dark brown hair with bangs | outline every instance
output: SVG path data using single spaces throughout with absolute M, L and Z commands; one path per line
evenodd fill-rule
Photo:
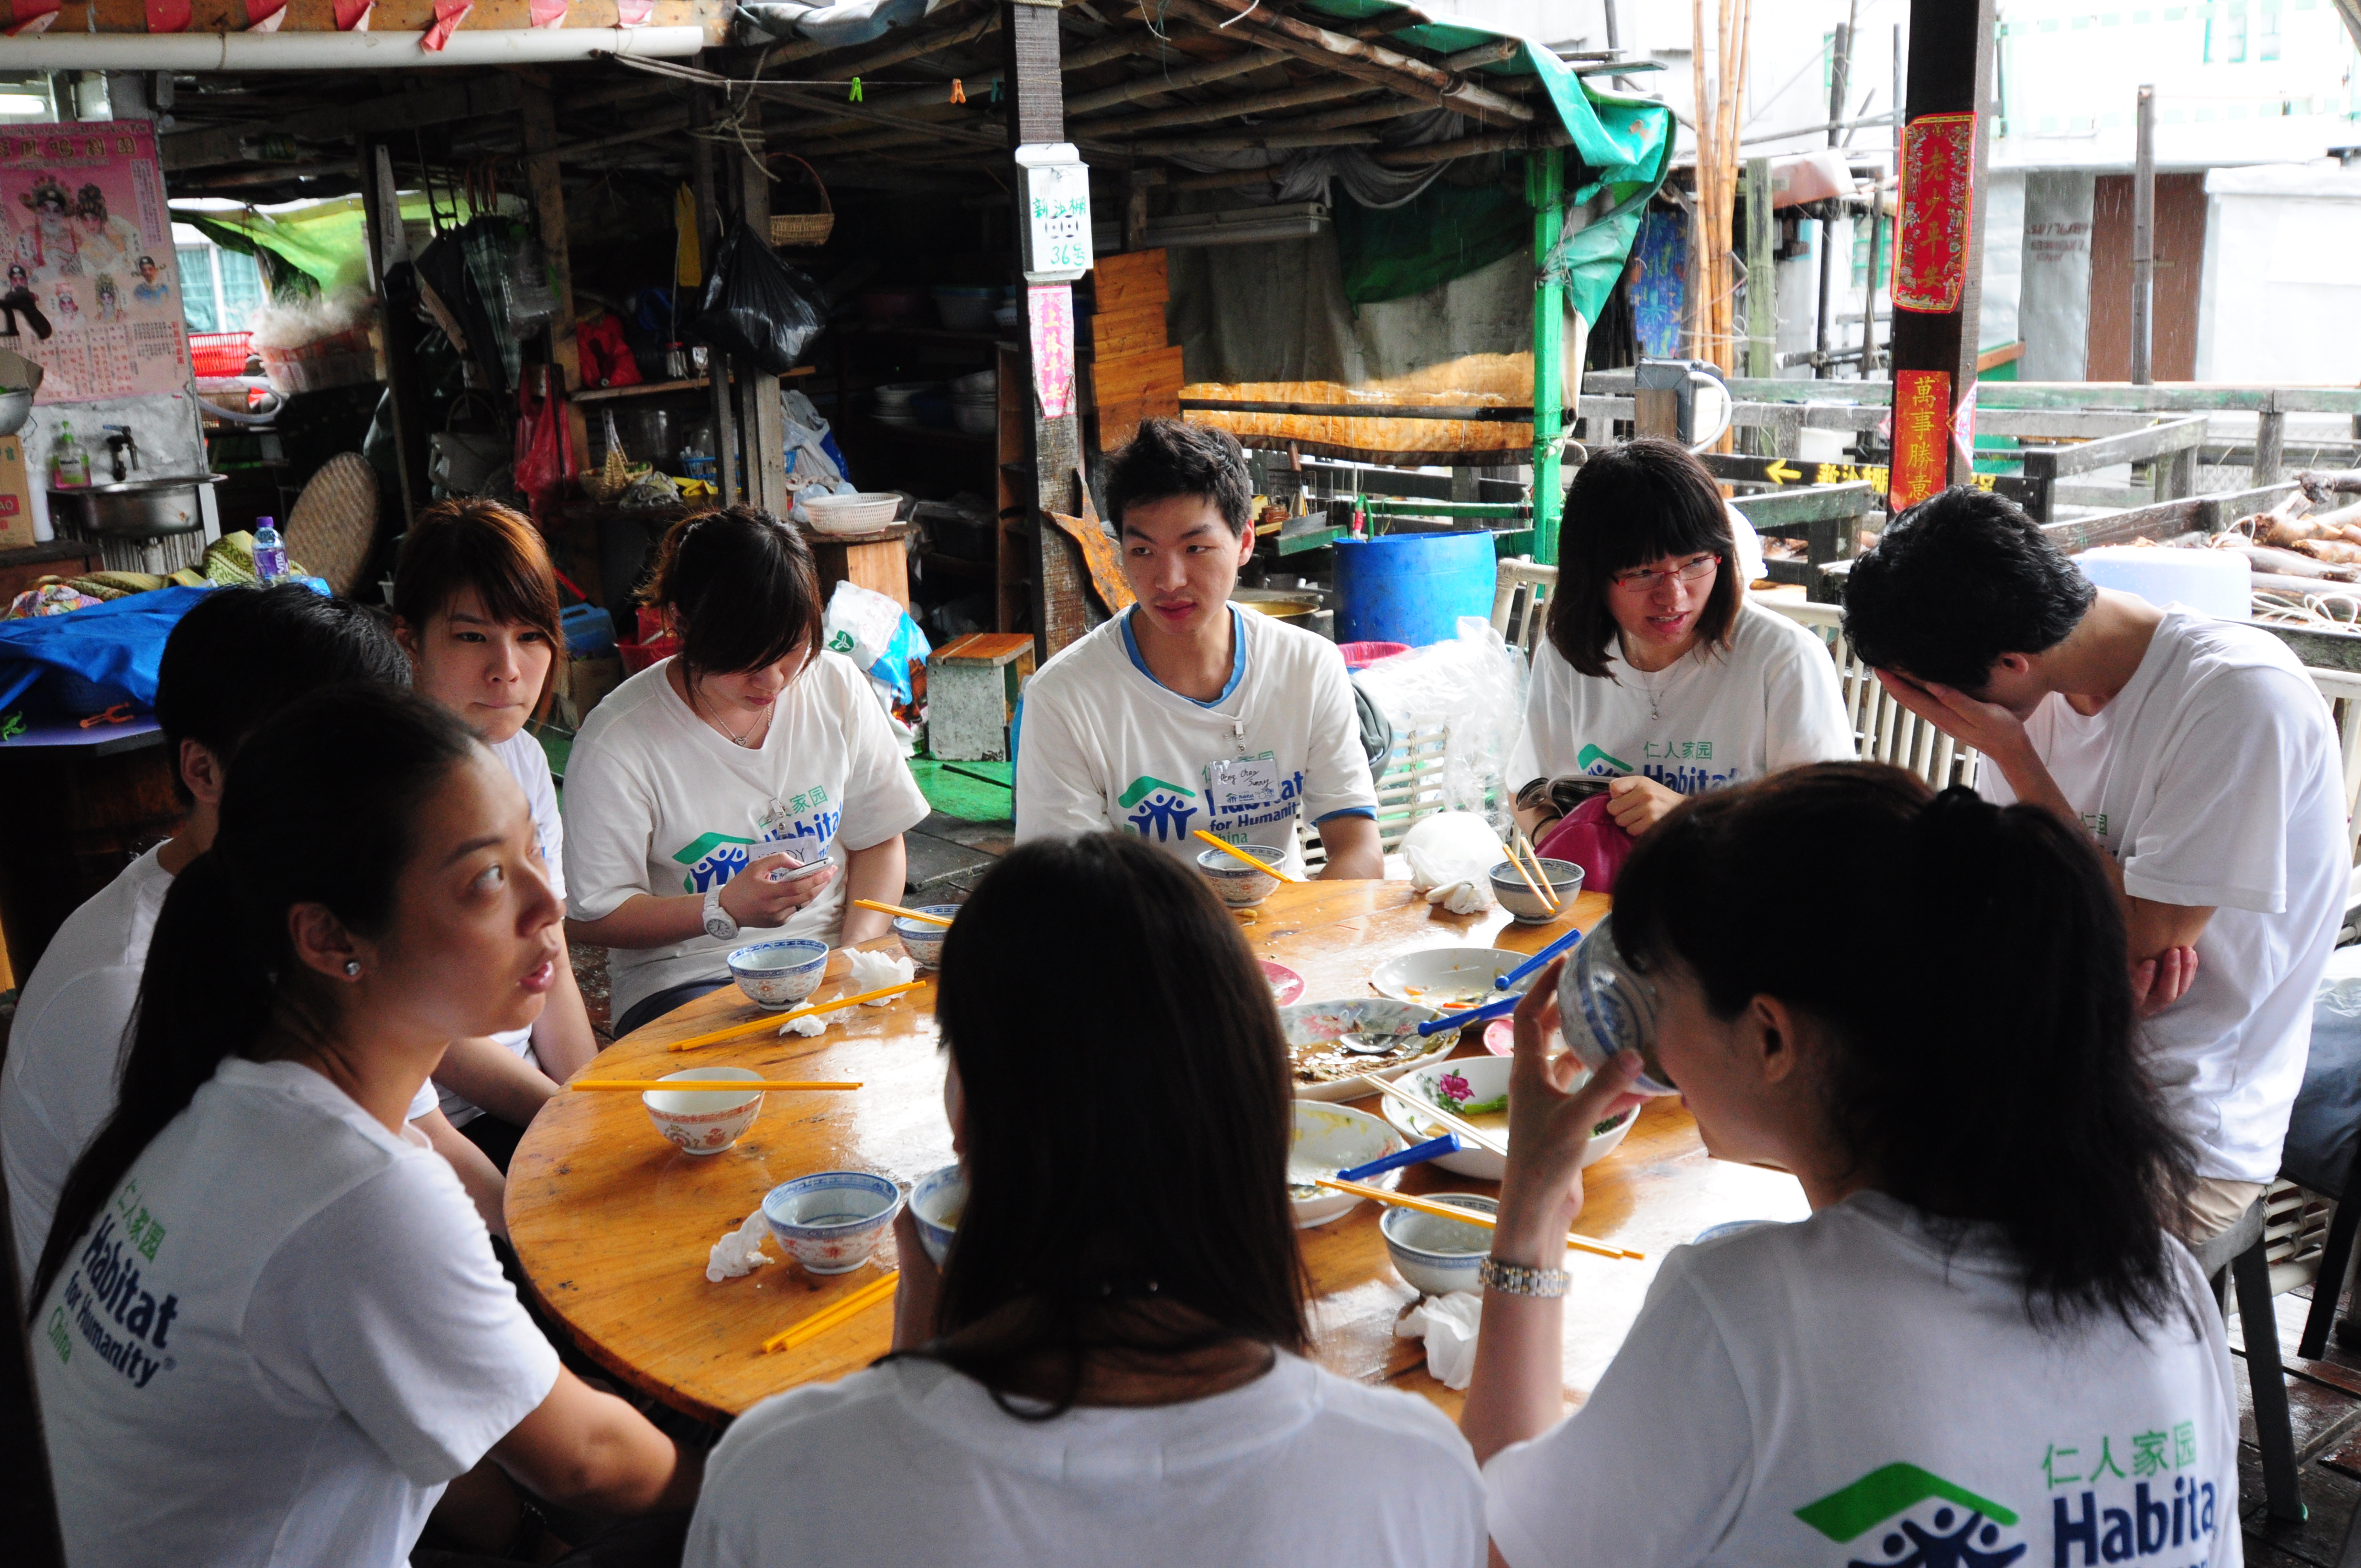
M 552 645 L 554 658 L 533 710 L 541 713 L 561 677 L 566 652 L 555 574 L 538 531 L 525 515 L 493 500 L 456 498 L 425 508 L 405 536 L 395 576 L 391 607 L 395 615 L 417 634 L 464 589 L 472 588 L 496 621 L 530 627 L 541 632 Z
M 1578 469 L 1565 497 L 1560 542 L 1560 579 L 1549 599 L 1545 630 L 1550 641 L 1577 673 L 1593 677 L 1608 675 L 1607 653 L 1618 629 L 1609 609 L 1613 576 L 1662 559 L 1712 552 L 1721 558 L 1715 583 L 1697 626 L 1708 647 L 1726 650 L 1733 635 L 1745 584 L 1739 580 L 1733 532 L 1725 502 L 1709 473 L 1681 444 L 1655 438 L 1640 438 L 1598 451 Z
M 800 646 L 809 661 L 822 650 L 825 609 L 813 554 L 798 530 L 760 508 L 739 506 L 686 516 L 667 531 L 653 575 L 640 595 L 642 601 L 669 611 L 686 675 L 733 674 L 774 664 Z

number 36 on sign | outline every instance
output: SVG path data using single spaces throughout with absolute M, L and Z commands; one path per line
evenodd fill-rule
M 1027 144 L 1017 148 L 1016 160 L 1024 173 L 1026 200 L 1025 272 L 1028 282 L 1046 283 L 1077 280 L 1091 269 L 1093 262 L 1091 205 L 1087 168 L 1071 144 Z

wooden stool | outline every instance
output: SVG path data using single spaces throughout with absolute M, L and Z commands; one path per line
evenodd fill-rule
M 928 660 L 928 750 L 937 760 L 1010 761 L 1009 726 L 1014 706 L 1035 667 L 1034 639 L 1027 633 L 978 633 L 961 638 L 935 652 Z

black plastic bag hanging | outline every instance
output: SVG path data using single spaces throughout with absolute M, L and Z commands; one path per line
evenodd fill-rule
M 697 318 L 686 329 L 691 335 L 723 353 L 746 359 L 766 373 L 781 376 L 793 367 L 824 324 L 818 287 L 801 272 L 778 258 L 741 219 L 723 240 Z

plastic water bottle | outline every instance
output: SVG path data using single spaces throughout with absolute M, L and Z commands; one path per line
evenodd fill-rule
M 71 433 L 70 422 L 60 420 L 52 450 L 52 480 L 57 488 L 87 487 L 91 482 L 87 454 Z
M 257 576 L 264 587 L 291 580 L 286 547 L 270 516 L 258 518 L 255 531 L 253 553 Z

